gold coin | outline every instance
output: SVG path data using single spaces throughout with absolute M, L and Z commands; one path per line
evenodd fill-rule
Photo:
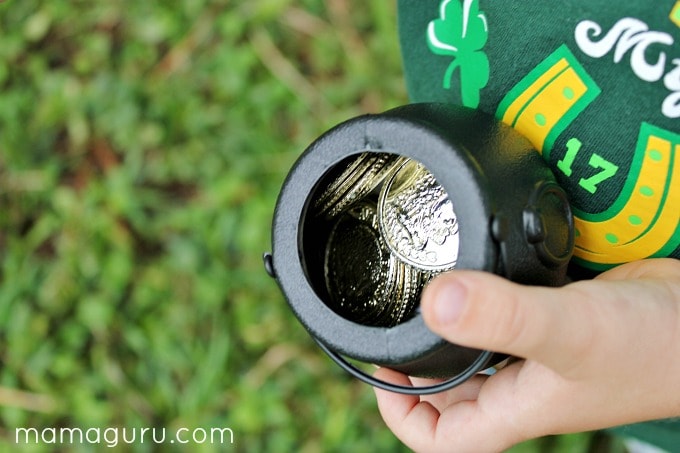
M 402 158 L 395 155 L 384 153 L 363 153 L 350 163 L 346 169 L 326 187 L 315 203 L 318 213 L 329 219 L 336 216 L 354 203 L 360 201 L 375 189 L 398 163 Z
M 378 214 L 380 230 L 390 250 L 401 260 L 418 269 L 437 272 L 455 267 L 459 248 L 458 221 L 447 193 L 436 181 L 433 175 L 421 164 L 412 160 L 404 162 L 388 177 L 381 190 L 378 203 Z
M 332 309 L 347 319 L 364 324 L 375 325 L 372 320 L 381 319 L 377 314 L 385 310 L 386 296 L 386 281 L 384 273 L 390 268 L 390 261 L 394 259 L 380 236 L 377 226 L 375 207 L 367 204 L 360 204 L 340 216 L 331 231 L 325 251 L 324 272 Z
M 420 296 L 427 274 L 401 261 L 391 253 L 379 231 L 375 205 L 368 202 L 361 202 L 352 207 L 339 216 L 331 231 L 325 251 L 324 274 L 331 308 L 345 318 L 364 325 L 390 327 L 399 324 L 410 317 L 418 305 Z
M 399 264 L 400 283 L 395 289 L 396 293 L 394 294 L 392 299 L 394 303 L 388 320 L 383 321 L 385 325 L 393 326 L 399 324 L 408 318 L 418 304 L 421 290 L 420 277 L 421 272 L 414 268 L 400 261 Z

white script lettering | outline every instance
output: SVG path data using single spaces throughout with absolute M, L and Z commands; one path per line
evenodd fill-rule
M 665 74 L 668 55 L 659 49 L 657 59 L 653 62 L 648 61 L 646 57 L 652 53 L 652 45 L 670 46 L 674 44 L 673 36 L 665 32 L 650 30 L 647 24 L 636 18 L 627 17 L 621 19 L 602 37 L 603 30 L 599 24 L 590 20 L 584 20 L 576 26 L 574 35 L 576 43 L 585 54 L 594 58 L 601 58 L 614 50 L 613 62 L 619 64 L 626 54 L 630 52 L 630 66 L 635 75 L 640 79 L 647 82 L 656 82 L 663 79 L 664 85 L 671 93 L 667 96 L 662 105 L 662 113 L 669 118 L 680 118 L 680 59 L 673 59 L 674 69 Z

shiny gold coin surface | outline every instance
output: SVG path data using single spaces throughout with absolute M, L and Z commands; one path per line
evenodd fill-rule
M 374 190 L 403 158 L 395 155 L 384 153 L 363 153 L 350 163 L 344 171 L 330 183 L 315 202 L 315 206 L 320 214 L 328 218 L 333 218 L 353 204 L 361 200 Z
M 384 153 L 365 153 L 346 163 L 323 189 L 314 206 L 320 219 L 329 223 L 330 231 L 324 252 L 324 276 L 329 299 L 329 307 L 347 319 L 364 325 L 390 327 L 408 320 L 417 309 L 422 289 L 432 276 L 455 266 L 458 249 L 458 237 L 457 220 L 448 196 L 429 171 L 420 164 L 405 157 Z
M 324 273 L 332 309 L 347 319 L 364 325 L 390 327 L 409 319 L 418 305 L 421 291 L 429 275 L 401 261 L 390 251 L 380 233 L 375 205 L 362 201 L 339 216 L 331 231 L 325 252 Z
M 419 302 L 421 292 L 423 287 L 422 282 L 422 272 L 398 260 L 399 266 L 399 284 L 393 289 L 394 293 L 390 296 L 394 303 L 389 318 L 384 321 L 385 324 L 391 326 L 399 324 L 407 319 L 415 309 Z
M 439 272 L 455 267 L 459 250 L 458 222 L 451 202 L 445 190 L 437 182 L 432 174 L 421 164 L 412 160 L 405 161 L 385 181 L 380 193 L 378 204 L 378 215 L 380 231 L 390 250 L 401 260 L 407 264 L 424 271 Z
M 332 309 L 349 320 L 368 325 L 380 325 L 383 311 L 388 310 L 390 303 L 386 286 L 391 279 L 384 273 L 395 265 L 390 263 L 394 259 L 381 237 L 377 228 L 377 218 L 374 205 L 362 204 L 352 208 L 340 216 L 331 231 L 325 252 L 324 272 Z

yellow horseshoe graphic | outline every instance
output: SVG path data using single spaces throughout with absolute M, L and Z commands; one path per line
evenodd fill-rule
M 600 94 L 601 90 L 587 73 L 565 44 L 554 52 L 511 89 L 498 106 L 496 117 L 522 133 L 531 141 L 535 148 L 547 158 L 554 141 L 559 135 L 587 105 Z
M 680 135 L 642 123 L 637 148 L 633 161 L 637 167 L 632 168 L 622 193 L 609 209 L 599 214 L 591 214 L 575 210 L 576 239 L 574 257 L 586 266 L 601 269 L 622 263 L 672 252 L 680 243 L 679 215 L 680 209 Z M 496 116 L 525 135 L 547 159 L 556 138 L 600 92 L 599 88 L 567 47 L 561 46 L 518 83 L 504 98 L 499 105 Z
M 637 178 L 633 174 L 629 175 L 629 181 L 634 182 L 630 195 L 618 212 L 608 218 L 597 221 L 589 221 L 577 215 L 575 219 L 575 227 L 577 231 L 575 256 L 587 262 L 610 265 L 641 259 L 651 256 L 662 250 L 668 243 L 677 245 L 678 227 L 680 216 L 680 137 L 644 123 L 640 135 L 639 143 L 643 145 L 644 154 Z

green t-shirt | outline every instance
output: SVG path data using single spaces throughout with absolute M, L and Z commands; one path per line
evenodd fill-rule
M 476 108 L 492 114 L 524 134 L 549 163 L 574 208 L 576 233 L 575 262 L 596 272 L 622 263 L 650 257 L 680 257 L 680 1 L 619 0 L 523 1 L 499 0 L 399 0 L 399 26 L 406 82 L 412 102 L 446 102 Z M 680 451 L 680 420 L 670 420 L 627 426 L 618 432 L 653 443 L 671 451 Z
M 561 2 L 538 0 L 530 2 L 491 0 L 399 0 L 400 35 L 407 86 L 412 102 L 448 102 L 488 111 L 526 136 L 551 166 L 561 186 L 568 192 L 574 210 L 576 232 L 575 263 L 597 271 L 622 263 L 650 257 L 680 256 L 680 2 L 637 0 L 624 1 L 584 0 Z

